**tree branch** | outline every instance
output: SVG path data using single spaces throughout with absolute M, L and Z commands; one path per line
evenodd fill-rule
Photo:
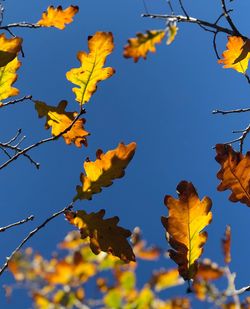
M 224 115 L 234 113 L 240 113 L 249 112 L 250 110 L 250 108 L 244 108 L 246 109 L 242 109 L 228 110 L 214 110 L 213 109 L 212 114 L 220 114 Z
M 243 147 L 244 141 L 250 131 L 250 123 L 247 128 L 243 130 L 237 131 L 233 131 L 233 133 L 242 133 L 242 135 L 238 138 L 233 140 L 226 143 L 224 144 L 232 144 L 238 142 L 239 142 L 240 148 L 240 152 L 244 151 L 243 150 Z
M 20 23 L 15 23 L 9 24 L 5 26 L 0 26 L 0 29 L 5 30 L 9 31 L 7 30 L 10 28 L 20 28 L 18 27 L 25 28 L 39 28 L 43 26 L 40 25 L 31 23 L 23 22 L 18 22 Z
M 242 36 L 234 24 L 229 14 L 228 14 L 229 12 L 226 7 L 225 0 L 221 0 L 221 2 L 223 13 L 228 23 L 231 27 L 234 33 L 234 35 L 241 36 Z
M 6 230 L 16 226 L 21 225 L 29 221 L 32 221 L 34 218 L 34 216 L 32 215 L 24 219 L 19 221 L 0 228 L 0 232 L 2 232 L 6 231 Z
M 24 96 L 21 98 L 13 100 L 0 104 L 0 108 L 5 107 L 9 105 L 13 105 L 17 103 L 22 102 L 26 100 L 32 100 L 32 96 L 30 95 L 26 95 L 28 96 Z

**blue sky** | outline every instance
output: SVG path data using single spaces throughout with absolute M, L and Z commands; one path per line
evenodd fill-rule
M 227 200 L 228 194 L 215 191 L 219 182 L 215 177 L 220 166 L 214 161 L 215 151 L 211 148 L 217 143 L 223 143 L 233 138 L 231 131 L 245 128 L 248 124 L 247 114 L 227 116 L 212 115 L 212 110 L 248 107 L 250 88 L 243 76 L 232 70 L 225 70 L 218 64 L 212 46 L 212 36 L 195 25 L 181 24 L 175 42 L 169 47 L 163 42 L 157 49 L 156 54 L 149 54 L 147 61 L 141 60 L 135 65 L 131 59 L 123 59 L 122 51 L 127 39 L 147 30 L 164 28 L 164 22 L 139 17 L 145 11 L 142 0 L 114 1 L 55 1 L 5 0 L 4 24 L 19 21 L 35 22 L 40 19 L 41 14 L 50 4 L 66 6 L 70 4 L 79 5 L 80 11 L 75 18 L 75 22 L 62 31 L 55 29 L 16 29 L 15 34 L 23 37 L 24 56 L 16 85 L 21 91 L 19 96 L 31 94 L 36 98 L 53 106 L 63 99 L 69 100 L 68 110 L 77 110 L 78 106 L 71 91 L 72 85 L 65 79 L 65 74 L 70 68 L 79 66 L 76 55 L 79 50 L 87 50 L 87 37 L 98 31 L 113 31 L 115 50 L 106 63 L 116 69 L 116 74 L 108 80 L 101 83 L 87 106 L 86 128 L 91 134 L 88 140 L 90 147 L 79 149 L 66 145 L 62 140 L 42 146 L 31 152 L 32 157 L 42 165 L 39 172 L 23 157 L 1 171 L 1 192 L 0 199 L 2 210 L 1 227 L 34 213 L 35 221 L 2 234 L 0 238 L 0 261 L 5 259 L 31 228 L 36 226 L 51 214 L 67 205 L 74 195 L 84 159 L 88 156 L 94 160 L 96 150 L 101 147 L 104 151 L 115 148 L 120 141 L 137 143 L 137 152 L 126 172 L 125 178 L 116 181 L 112 187 L 105 189 L 90 202 L 78 202 L 75 208 L 90 211 L 106 208 L 106 217 L 118 215 L 122 226 L 131 229 L 140 225 L 147 242 L 168 249 L 160 217 L 168 214 L 163 202 L 165 194 L 176 195 L 175 188 L 182 179 L 192 181 L 201 197 L 208 195 L 213 201 L 213 221 L 207 230 L 209 235 L 203 256 L 219 263 L 223 262 L 220 242 L 227 224 L 232 225 L 232 271 L 237 271 L 237 288 L 249 284 L 249 275 L 244 262 L 249 255 L 249 208 L 238 203 L 232 204 Z M 0 140 L 7 141 L 20 127 L 27 137 L 23 146 L 50 135 L 44 129 L 44 120 L 38 118 L 32 103 L 26 102 L 1 110 L 1 121 Z M 72 227 L 61 216 L 34 237 L 28 244 L 49 258 L 56 245 Z M 191 16 L 214 21 L 220 13 L 219 1 L 184 1 Z M 240 30 L 247 35 L 249 31 L 247 22 L 250 5 L 247 1 L 233 3 L 235 7 L 233 17 Z M 15 291 L 10 303 L 6 302 L 1 289 L 0 306 L 6 308 L 30 308 L 30 301 L 24 291 Z M 139 271 L 139 285 L 150 277 L 150 270 L 174 266 L 170 260 L 149 264 L 143 263 Z M 168 13 L 168 6 L 164 0 L 153 1 L 145 0 L 149 11 L 153 13 Z M 226 36 L 220 35 L 218 40 L 220 55 L 225 48 Z M 185 287 L 170 290 L 168 295 L 185 294 Z M 1 284 L 13 282 L 7 271 L 1 278 Z M 247 139 L 244 150 L 248 151 L 249 143 Z

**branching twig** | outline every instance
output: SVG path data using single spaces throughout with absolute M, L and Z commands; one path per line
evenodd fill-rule
M 24 219 L 19 221 L 0 228 L 0 232 L 2 232 L 6 231 L 6 230 L 16 226 L 21 225 L 29 221 L 32 221 L 34 218 L 34 216 L 32 215 Z
M 228 14 L 229 12 L 226 7 L 225 0 L 221 0 L 221 2 L 223 13 L 228 23 L 232 29 L 234 33 L 234 35 L 241 36 L 240 32 L 238 30 L 234 24 L 229 14 Z
M 31 238 L 51 221 L 55 218 L 64 213 L 65 211 L 70 210 L 71 210 L 73 206 L 73 201 L 70 205 L 55 213 L 48 218 L 41 224 L 38 226 L 28 234 L 14 250 L 10 255 L 9 257 L 6 257 L 6 260 L 0 270 L 0 277 L 6 269 L 7 269 L 9 261 L 12 260 L 12 259 L 17 252 L 27 243 L 30 238 Z
M 246 109 L 242 109 L 226 110 L 216 110 L 212 111 L 212 114 L 220 114 L 224 115 L 234 113 L 238 113 L 249 112 L 250 110 L 250 108 L 244 108 Z
M 247 125 L 249 126 L 245 129 L 240 131 L 232 131 L 235 133 L 239 133 L 239 132 L 243 134 L 238 138 L 233 140 L 226 143 L 224 144 L 232 144 L 238 142 L 239 142 L 240 148 L 240 152 L 244 151 L 243 150 L 243 147 L 244 141 L 250 131 L 250 125 Z
M 26 100 L 32 100 L 32 96 L 30 95 L 26 95 L 28 96 L 25 96 L 21 98 L 13 100 L 0 104 L 0 108 L 10 105 L 16 104 L 17 103 L 22 102 Z
M 189 19 L 189 16 L 186 10 L 183 5 L 182 0 L 179 0 L 179 3 L 182 10 L 185 16 Z

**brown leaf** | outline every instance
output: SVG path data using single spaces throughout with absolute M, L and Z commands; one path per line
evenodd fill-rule
M 198 270 L 195 277 L 195 280 L 200 280 L 209 281 L 218 279 L 223 276 L 224 272 L 223 268 L 221 268 L 215 263 L 208 259 L 204 259 L 203 261 L 199 263 Z
M 222 247 L 224 255 L 224 260 L 226 264 L 229 264 L 231 261 L 231 228 L 228 224 L 226 227 L 225 236 L 222 240 Z
M 250 206 L 250 152 L 247 152 L 245 156 L 239 152 L 235 152 L 231 146 L 222 144 L 217 144 L 216 149 L 217 155 L 215 159 L 221 165 L 221 169 L 217 174 L 217 178 L 221 180 L 221 182 L 217 188 L 218 191 L 224 191 L 228 189 L 232 191 L 229 200 L 233 202 L 240 202 Z

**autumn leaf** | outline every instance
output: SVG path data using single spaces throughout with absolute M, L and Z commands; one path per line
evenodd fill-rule
M 155 289 L 158 293 L 159 292 L 165 289 L 175 286 L 180 285 L 184 283 L 184 281 L 180 276 L 178 270 L 179 269 L 173 268 L 175 269 L 164 270 L 158 271 L 153 273 L 153 275 L 150 281 L 150 283 L 151 287 Z
M 18 53 L 21 49 L 22 42 L 22 38 L 17 37 L 9 38 L 11 39 L 6 38 L 4 33 L 0 35 L 0 67 L 4 67 L 5 66 L 15 58 L 16 58 Z
M 245 74 L 246 71 L 248 67 L 248 63 L 250 58 L 250 40 L 246 39 L 247 40 L 243 40 L 243 38 L 238 36 L 228 36 L 227 50 L 223 52 L 222 56 L 223 58 L 219 60 L 218 61 L 219 64 L 224 64 L 223 68 L 230 68 L 234 69 L 239 72 Z
M 167 32 L 168 39 L 167 41 L 167 45 L 169 45 L 174 41 L 177 34 L 178 28 L 176 24 L 177 23 L 171 23 L 168 25 Z
M 178 265 L 180 275 L 186 280 L 194 279 L 197 269 L 197 259 L 202 255 L 203 247 L 207 239 L 207 233 L 202 230 L 212 221 L 212 214 L 210 211 L 212 203 L 210 199 L 207 197 L 200 201 L 194 186 L 186 181 L 181 181 L 177 187 L 177 191 L 180 199 L 175 199 L 169 195 L 165 196 L 164 202 L 169 211 L 169 218 L 162 217 L 162 223 L 166 230 L 167 240 L 173 249 L 169 250 L 170 258 L 174 260 Z
M 94 254 L 98 254 L 103 251 L 118 257 L 126 263 L 130 261 L 135 261 L 135 257 L 133 252 L 126 238 L 131 237 L 131 232 L 121 227 L 117 226 L 119 219 L 118 217 L 114 217 L 106 219 L 103 219 L 105 213 L 104 209 L 99 211 L 100 212 L 87 214 L 85 211 L 81 210 L 76 212 L 68 211 L 65 214 L 68 221 L 75 226 L 80 229 L 82 240 L 89 236 L 90 242 L 90 247 Z
M 204 259 L 203 261 L 199 263 L 198 269 L 196 274 L 195 276 L 195 280 L 200 280 L 209 281 L 218 279 L 222 277 L 224 273 L 224 269 L 220 268 L 217 264 L 208 259 Z
M 85 174 L 83 173 L 79 176 L 83 186 L 76 186 L 77 194 L 73 200 L 81 199 L 92 199 L 92 195 L 101 192 L 102 187 L 107 187 L 112 185 L 114 179 L 123 177 L 125 173 L 124 170 L 127 166 L 130 161 L 133 157 L 136 147 L 136 143 L 133 142 L 127 145 L 120 143 L 116 149 L 103 153 L 102 150 L 98 150 L 96 154 L 96 161 L 85 160 L 84 165 Z
M 218 191 L 224 191 L 228 189 L 232 191 L 231 195 L 229 196 L 229 200 L 233 202 L 240 202 L 250 207 L 250 152 L 247 152 L 245 156 L 239 152 L 235 152 L 231 146 L 222 144 L 216 144 L 216 150 L 217 154 L 215 160 L 221 165 L 221 169 L 217 174 L 217 178 L 222 181 L 217 188 Z
M 136 62 L 140 59 L 138 58 L 142 58 L 146 59 L 148 51 L 149 52 L 155 52 L 156 50 L 155 45 L 161 43 L 165 35 L 165 31 L 161 30 L 150 30 L 145 32 L 147 34 L 137 33 L 136 38 L 132 38 L 128 40 L 128 44 L 124 48 L 124 52 L 123 54 L 125 58 L 133 58 L 135 63 Z
M 37 24 L 44 27 L 55 27 L 61 30 L 65 29 L 65 25 L 73 22 L 73 18 L 75 15 L 79 10 L 78 6 L 74 6 L 72 5 L 67 8 L 63 10 L 62 6 L 58 6 L 57 8 L 54 8 L 54 6 L 48 6 L 47 11 L 43 12 L 41 20 L 38 21 Z
M 20 91 L 16 88 L 12 87 L 12 84 L 17 80 L 17 76 L 16 72 L 19 68 L 21 66 L 21 62 L 16 58 L 7 64 L 7 65 L 0 67 L 0 102 L 5 99 L 9 98 L 9 97 L 18 95 Z
M 39 118 L 46 117 L 46 121 L 45 128 L 47 129 L 52 128 L 52 135 L 57 136 L 63 132 L 68 128 L 69 128 L 71 124 L 77 115 L 77 112 L 66 112 L 65 109 L 67 105 L 67 101 L 60 101 L 57 107 L 50 106 L 43 102 L 39 101 L 35 101 L 35 107 L 37 111 Z M 72 128 L 62 135 L 67 145 L 68 144 L 74 143 L 77 147 L 81 147 L 83 143 L 87 147 L 87 141 L 86 137 L 90 134 L 84 129 L 85 119 L 80 118 L 73 124 Z
M 77 57 L 81 64 L 80 68 L 74 68 L 66 73 L 66 77 L 69 81 L 78 86 L 72 89 L 76 96 L 76 100 L 81 105 L 89 101 L 92 95 L 97 89 L 97 83 L 110 77 L 115 73 L 114 69 L 110 67 L 103 67 L 105 64 L 107 56 L 113 51 L 114 45 L 113 40 L 113 36 L 111 32 L 96 32 L 94 36 L 88 37 L 88 43 L 89 53 L 82 51 L 78 52 Z
M 224 260 L 226 264 L 229 264 L 231 261 L 231 228 L 228 224 L 226 227 L 225 235 L 223 239 L 222 240 L 222 247 L 224 255 Z

